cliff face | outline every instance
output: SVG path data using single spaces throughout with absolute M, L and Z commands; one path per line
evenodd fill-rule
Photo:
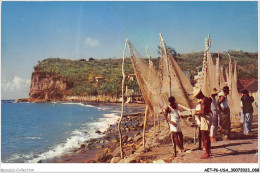
M 63 100 L 63 99 L 65 96 L 70 87 L 69 86 L 67 82 L 55 76 L 49 74 L 37 72 L 38 71 L 35 71 L 32 73 L 30 90 L 29 97 L 29 101 L 37 101 L 35 102 L 44 101 L 48 101 Z

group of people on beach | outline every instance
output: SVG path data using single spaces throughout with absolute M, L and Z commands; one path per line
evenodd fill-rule
M 213 87 L 210 97 L 206 97 L 203 93 L 201 89 L 195 89 L 192 96 L 198 99 L 198 104 L 195 109 L 192 110 L 192 114 L 194 115 L 197 125 L 199 128 L 199 145 L 198 149 L 200 150 L 204 149 L 205 153 L 201 157 L 201 159 L 206 159 L 210 157 L 211 153 L 210 149 L 211 147 L 211 142 L 215 142 L 217 141 L 216 137 L 219 130 L 222 136 L 222 140 L 226 141 L 230 139 L 230 129 L 231 125 L 230 116 L 230 110 L 228 102 L 229 88 L 228 86 L 224 86 L 221 92 L 217 91 L 217 89 Z M 186 151 L 183 146 L 183 136 L 180 125 L 180 117 L 178 111 L 178 105 L 174 97 L 170 96 L 168 100 L 169 104 L 166 108 L 164 112 L 164 116 L 170 127 L 171 135 L 174 145 L 174 152 L 176 157 L 176 144 L 182 152 Z M 243 90 L 241 100 L 241 115 L 243 122 L 243 130 L 244 134 L 248 135 L 251 130 L 252 121 L 253 117 L 253 109 L 252 104 L 254 100 L 251 93 L 250 94 L 247 90 Z

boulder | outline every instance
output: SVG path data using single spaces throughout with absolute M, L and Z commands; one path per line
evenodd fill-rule
M 130 148 L 130 149 L 124 151 L 125 156 L 130 156 L 128 155 L 134 154 L 135 150 L 134 148 Z
M 117 138 L 115 138 L 110 142 L 115 143 L 119 142 L 118 141 Z
M 135 134 L 134 137 L 135 137 L 141 134 L 141 132 L 139 132 Z
M 123 143 L 127 143 L 128 139 L 128 136 L 126 134 L 124 137 L 123 135 L 122 141 Z
M 134 142 L 138 142 L 141 138 L 142 140 L 142 135 L 138 135 L 134 137 Z
M 109 134 L 108 136 L 107 134 L 104 138 L 105 140 L 109 140 L 110 138 Z
M 97 134 L 103 133 L 99 130 L 96 130 L 95 133 L 99 133 Z
M 81 144 L 78 148 L 79 149 L 85 148 L 87 146 L 85 144 Z
M 131 138 L 130 136 L 127 141 L 128 142 L 132 142 L 133 140 L 132 136 Z
M 118 163 L 121 159 L 121 157 L 113 157 L 110 162 L 111 163 Z
M 120 157 L 121 153 L 120 150 L 120 146 L 119 146 L 112 152 L 112 156 L 115 157 Z
M 100 162 L 110 162 L 110 160 L 114 157 L 110 154 L 105 154 L 101 156 L 98 158 L 99 163 Z
M 99 145 L 95 148 L 99 149 L 104 148 L 104 145 Z

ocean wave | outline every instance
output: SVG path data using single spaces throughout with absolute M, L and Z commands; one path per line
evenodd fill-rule
M 32 140 L 37 139 L 43 139 L 39 137 L 25 137 L 28 139 L 34 139 Z
M 69 102 L 65 103 L 60 103 L 63 104 L 76 105 L 78 105 L 86 107 L 93 107 L 98 108 L 96 106 L 84 104 L 82 103 L 78 103 Z
M 31 159 L 35 156 L 34 155 L 33 153 L 27 154 L 20 154 L 14 153 L 16 154 L 12 154 L 9 159 L 7 159 L 5 163 L 18 163 L 22 161 Z
M 103 137 L 106 134 L 101 134 L 105 131 L 110 127 L 108 126 L 115 124 L 119 118 L 119 116 L 115 113 L 109 113 L 107 114 L 103 114 L 103 117 L 96 120 L 96 121 L 83 124 L 81 128 L 75 130 L 70 133 L 70 137 L 65 141 L 62 143 L 58 144 L 52 148 L 48 151 L 40 154 L 36 157 L 28 161 L 30 163 L 35 163 L 40 161 L 49 160 L 59 157 L 68 153 L 77 148 L 81 144 L 90 139 Z M 100 134 L 96 133 L 96 129 L 102 132 Z

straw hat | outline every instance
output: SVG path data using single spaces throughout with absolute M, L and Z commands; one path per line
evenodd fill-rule
M 193 97 L 196 97 L 201 91 L 201 89 L 199 88 L 195 88 L 193 91 Z
M 216 95 L 220 92 L 219 91 L 218 92 L 216 88 L 213 88 L 210 94 L 212 95 Z

